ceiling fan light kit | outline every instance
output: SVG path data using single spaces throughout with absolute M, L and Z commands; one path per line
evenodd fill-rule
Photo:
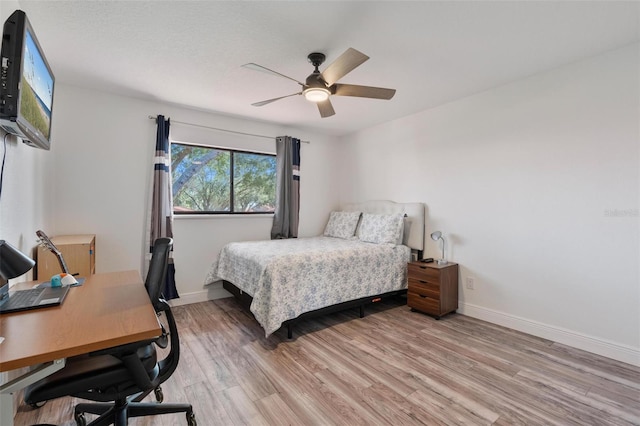
M 329 98 L 330 92 L 327 88 L 308 88 L 303 91 L 304 96 L 307 100 L 313 102 L 321 102 L 326 100 Z
M 294 81 L 304 89 L 300 92 L 254 103 L 253 106 L 262 106 L 278 100 L 292 96 L 303 94 L 306 99 L 317 104 L 321 117 L 325 118 L 336 114 L 329 99 L 331 95 L 359 97 L 390 100 L 395 94 L 395 89 L 392 89 L 336 83 L 341 78 L 366 61 L 369 57 L 350 47 L 321 73 L 318 68 L 327 59 L 323 53 L 315 52 L 308 55 L 308 60 L 315 68 L 314 72 L 307 77 L 304 83 L 280 73 L 253 63 L 242 65 L 246 68 L 268 73 Z

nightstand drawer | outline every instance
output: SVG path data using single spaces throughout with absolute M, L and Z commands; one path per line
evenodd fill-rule
M 435 299 L 409 291 L 407 294 L 407 305 L 412 308 L 428 313 L 435 315 L 440 315 L 440 301 L 437 299 Z
M 431 282 L 435 283 L 439 282 L 440 275 L 440 271 L 437 269 L 431 268 L 425 265 L 418 264 L 414 262 L 408 264 L 408 276 L 413 278 L 420 279 Z
M 439 283 L 435 283 L 422 280 L 416 279 L 410 276 L 408 279 L 408 287 L 409 291 L 414 293 L 418 293 L 424 296 L 433 297 L 431 298 L 439 299 L 440 295 L 440 287 Z

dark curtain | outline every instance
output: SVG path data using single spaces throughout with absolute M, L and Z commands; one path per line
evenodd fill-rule
M 165 119 L 163 115 L 157 115 L 157 126 L 156 145 L 154 159 L 152 205 L 151 206 L 151 222 L 149 248 L 149 253 L 153 253 L 153 245 L 156 239 L 163 237 L 173 237 L 172 225 L 173 221 L 173 208 L 171 184 L 170 155 L 170 144 L 169 139 L 170 119 Z M 170 255 L 169 262 L 165 285 L 162 294 L 166 300 L 177 298 L 179 297 L 176 286 L 175 279 L 175 267 L 172 254 Z
M 300 140 L 287 136 L 276 137 L 277 171 L 276 202 L 275 212 L 271 234 L 271 239 L 292 238 L 296 238 L 298 234 L 299 217 L 300 187 Z

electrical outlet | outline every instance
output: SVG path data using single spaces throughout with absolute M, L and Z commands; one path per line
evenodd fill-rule
M 466 280 L 466 288 L 470 290 L 474 290 L 475 284 L 475 278 L 473 277 L 467 277 Z

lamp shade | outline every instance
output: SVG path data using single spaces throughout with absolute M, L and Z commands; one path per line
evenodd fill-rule
M 4 280 L 8 280 L 24 274 L 33 268 L 36 262 L 24 254 L 4 240 L 0 240 L 0 275 Z
M 321 102 L 326 100 L 329 98 L 330 92 L 327 88 L 308 88 L 303 91 L 303 93 L 306 99 L 313 102 Z
M 436 231 L 430 234 L 432 240 L 437 241 L 442 240 L 442 257 L 436 262 L 440 265 L 443 265 L 448 263 L 446 259 L 445 258 L 445 241 L 442 235 L 442 231 Z

